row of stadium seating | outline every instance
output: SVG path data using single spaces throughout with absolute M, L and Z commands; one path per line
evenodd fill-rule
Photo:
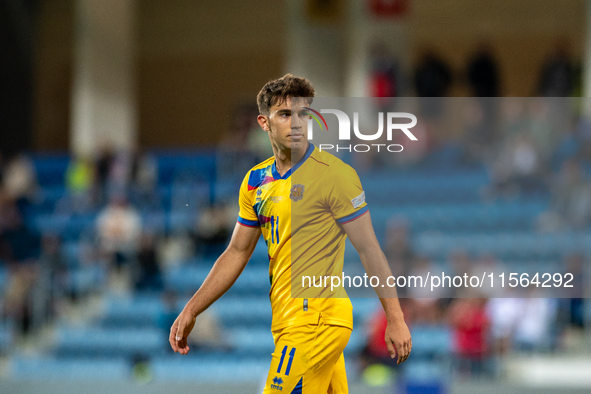
M 231 370 L 231 379 L 236 382 L 258 382 L 267 374 L 269 362 L 269 355 L 273 349 L 272 341 L 268 329 L 246 330 L 233 330 L 229 336 L 242 349 L 228 353 L 205 354 L 192 352 L 191 356 L 183 357 L 162 354 L 160 347 L 166 339 L 166 334 L 155 330 L 138 329 L 126 330 L 74 330 L 62 329 L 58 335 L 64 350 L 70 350 L 74 353 L 66 358 L 67 351 L 60 355 L 28 358 L 22 357 L 14 357 L 10 360 L 9 369 L 13 379 L 34 380 L 125 380 L 131 376 L 134 361 L 129 359 L 129 355 L 140 356 L 149 351 L 155 351 L 152 355 L 161 354 L 150 362 L 150 374 L 155 381 L 182 380 L 205 382 L 226 381 Z M 436 360 L 449 356 L 451 348 L 451 336 L 448 329 L 438 326 L 412 327 L 413 343 L 413 356 L 418 361 L 406 367 L 411 369 L 406 372 L 423 379 L 427 376 L 443 376 L 445 366 Z M 354 331 L 347 348 L 347 352 L 358 351 L 363 342 L 358 330 Z M 88 354 L 93 354 L 91 349 L 98 349 L 98 357 L 88 357 Z M 76 354 L 84 354 L 83 358 L 77 357 Z
M 543 200 L 525 202 L 501 203 L 486 205 L 473 203 L 467 204 L 451 204 L 445 205 L 433 204 L 406 206 L 389 205 L 369 202 L 375 228 L 380 237 L 384 234 L 388 219 L 394 217 L 406 220 L 413 231 L 417 232 L 428 231 L 443 231 L 447 233 L 478 232 L 525 231 L 532 229 L 535 219 L 547 206 L 547 202 Z M 52 233 L 59 234 L 67 241 L 76 241 L 82 236 L 90 237 L 94 232 L 97 213 L 81 215 L 59 214 L 44 214 L 36 215 L 30 218 L 30 224 L 42 233 Z M 158 234 L 175 233 L 191 229 L 194 225 L 198 212 L 179 211 L 166 212 L 162 211 L 152 211 L 141 215 L 142 225 L 146 231 Z

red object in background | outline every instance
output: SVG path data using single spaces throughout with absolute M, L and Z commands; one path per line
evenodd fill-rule
M 373 14 L 377 16 L 390 17 L 398 17 L 403 16 L 407 13 L 409 0 L 369 0 L 370 4 L 370 9 Z
M 455 351 L 462 357 L 474 359 L 480 359 L 485 355 L 488 349 L 487 338 L 488 334 L 489 322 L 484 305 L 472 300 L 462 300 L 457 302 L 453 312 L 454 333 Z
M 375 72 L 370 76 L 371 82 L 371 89 L 372 97 L 396 97 L 396 90 L 393 82 L 389 75 L 385 73 L 381 72 Z
M 390 356 L 387 346 L 385 342 L 385 334 L 387 326 L 387 320 L 385 314 L 383 310 L 379 310 L 372 319 L 372 331 L 370 334 L 368 341 L 368 350 L 371 355 L 377 358 L 389 358 Z

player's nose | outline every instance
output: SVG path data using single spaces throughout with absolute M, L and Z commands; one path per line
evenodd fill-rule
M 298 117 L 300 116 L 292 116 L 291 119 L 291 128 L 294 129 L 298 129 L 298 130 L 302 128 L 302 120 Z

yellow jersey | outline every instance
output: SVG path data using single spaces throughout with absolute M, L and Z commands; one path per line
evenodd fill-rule
M 242 225 L 261 228 L 268 250 L 270 283 L 270 298 L 273 316 L 272 332 L 290 326 L 318 323 L 320 317 L 328 324 L 353 328 L 352 307 L 343 287 L 331 291 L 330 282 L 319 286 L 310 286 L 311 281 L 317 285 L 322 276 L 342 276 L 346 234 L 341 225 L 356 219 L 368 211 L 360 180 L 354 169 L 333 155 L 320 150 L 310 143 L 303 158 L 282 176 L 277 171 L 273 157 L 255 166 L 247 173 L 241 186 L 239 198 L 240 209 L 238 221 Z

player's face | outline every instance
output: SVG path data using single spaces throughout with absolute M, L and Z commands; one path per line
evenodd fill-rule
M 288 97 L 286 100 L 271 107 L 269 116 L 259 115 L 259 123 L 264 130 L 269 132 L 269 137 L 274 148 L 281 151 L 292 150 L 299 151 L 307 148 L 307 128 L 309 116 L 308 112 L 304 107 L 308 104 L 301 100 L 292 100 Z

